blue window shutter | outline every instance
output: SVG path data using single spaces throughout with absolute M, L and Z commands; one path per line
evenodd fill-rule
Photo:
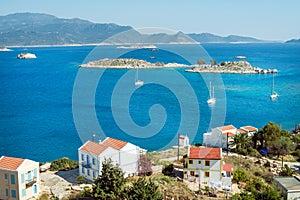
M 37 169 L 35 167 L 34 172 L 34 177 L 37 177 Z
M 24 174 L 21 174 L 21 183 L 23 184 L 25 182 L 25 178 Z
M 14 198 L 16 198 L 16 190 L 11 190 L 11 196 Z
M 26 195 L 26 189 L 22 189 L 22 197 L 25 197 Z
M 8 198 L 9 191 L 6 187 L 5 193 Z
M 11 174 L 11 184 L 15 184 L 15 175 Z

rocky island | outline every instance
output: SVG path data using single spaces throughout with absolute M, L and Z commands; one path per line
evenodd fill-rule
M 214 64 L 188 65 L 176 63 L 169 63 L 165 64 L 162 62 L 151 63 L 144 60 L 135 59 L 131 58 L 122 58 L 112 59 L 107 58 L 99 60 L 89 62 L 81 65 L 78 67 L 85 68 L 94 68 L 117 69 L 134 69 L 138 68 L 141 69 L 164 68 L 187 68 L 184 72 L 208 73 L 221 73 L 244 74 L 258 74 L 277 73 L 277 69 L 262 69 L 258 67 L 252 66 L 249 62 L 245 61 L 229 61 L 223 62 L 219 64 Z
M 79 67 L 84 68 L 102 68 L 121 69 L 134 69 L 138 68 L 140 69 L 159 68 L 167 68 L 184 67 L 188 67 L 188 65 L 181 64 L 177 63 L 171 63 L 165 64 L 162 62 L 151 63 L 144 60 L 135 59 L 129 58 L 122 58 L 112 59 L 106 58 L 100 60 L 88 62 L 88 63 L 80 65 Z
M 252 66 L 249 62 L 245 61 L 227 61 L 219 64 L 211 65 L 213 64 L 206 64 L 193 66 L 191 69 L 187 69 L 184 71 L 188 72 L 205 73 L 222 73 L 241 74 L 262 74 L 273 73 L 277 73 L 277 69 L 262 69 L 258 67 Z

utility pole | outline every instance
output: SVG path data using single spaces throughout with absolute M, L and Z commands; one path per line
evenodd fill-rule
M 179 146 L 180 134 L 178 132 L 178 145 L 177 158 L 178 162 L 179 161 L 180 151 L 179 150 Z

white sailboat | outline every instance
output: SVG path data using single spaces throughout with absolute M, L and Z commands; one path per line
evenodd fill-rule
M 207 101 L 208 104 L 210 105 L 214 105 L 216 102 L 216 98 L 214 96 L 214 87 L 211 86 L 211 81 L 210 83 L 210 97 Z
M 141 80 L 139 80 L 138 75 L 138 67 L 136 70 L 135 84 L 135 86 L 137 86 L 138 87 L 143 85 L 145 83 Z
M 277 94 L 274 90 L 274 75 L 273 73 L 272 87 L 272 89 L 270 97 L 271 100 L 275 100 L 279 97 L 278 92 Z

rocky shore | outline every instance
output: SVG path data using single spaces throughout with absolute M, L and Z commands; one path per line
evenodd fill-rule
M 162 62 L 157 62 L 154 64 L 143 60 L 127 58 L 110 59 L 106 58 L 100 60 L 88 62 L 88 63 L 80 65 L 79 67 L 84 68 L 102 68 L 121 69 L 134 69 L 138 68 L 141 69 L 160 68 L 167 68 L 184 67 L 188 67 L 187 65 L 175 63 L 171 63 L 165 64 Z
M 220 63 L 222 64 L 214 65 L 206 64 L 202 65 L 198 65 L 191 68 L 193 69 L 187 69 L 184 71 L 188 72 L 205 73 L 222 73 L 241 74 L 262 74 L 273 73 L 277 73 L 277 69 L 262 69 L 258 67 L 252 66 L 249 62 L 245 61 L 228 61 L 224 62 Z
M 187 65 L 176 63 L 169 63 L 165 64 L 162 62 L 151 63 L 144 60 L 135 59 L 129 58 L 124 58 L 110 59 L 106 58 L 100 60 L 88 62 L 88 63 L 80 65 L 79 67 L 84 68 L 90 68 L 123 69 L 140 69 L 163 68 L 187 68 L 184 72 L 208 73 L 220 73 L 243 74 L 258 74 L 277 73 L 277 69 L 262 69 L 258 67 L 252 66 L 249 62 L 245 61 L 229 61 L 223 62 L 219 64 L 213 65 L 209 64 L 197 65 Z

